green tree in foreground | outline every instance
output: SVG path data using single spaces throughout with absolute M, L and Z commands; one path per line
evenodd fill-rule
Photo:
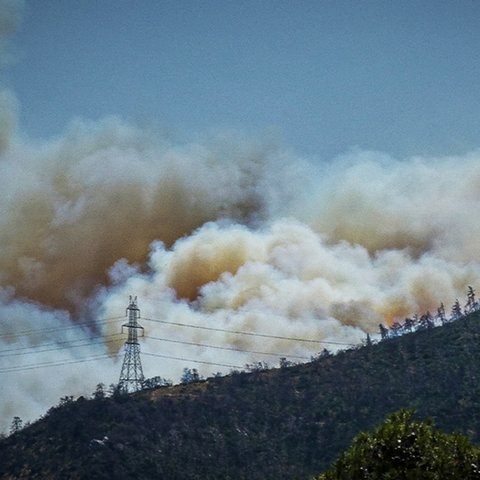
M 480 479 L 480 448 L 473 446 L 466 437 L 458 434 L 446 434 L 434 429 L 431 420 L 422 422 L 414 420 L 412 411 L 402 410 L 393 414 L 373 433 L 362 433 L 355 437 L 349 449 L 342 454 L 328 471 L 318 477 L 317 480 L 455 480 L 467 480 Z

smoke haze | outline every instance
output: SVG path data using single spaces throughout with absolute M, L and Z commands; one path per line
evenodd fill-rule
M 240 335 L 229 332 L 242 331 L 356 345 L 378 329 L 378 322 L 392 322 L 465 296 L 467 285 L 479 285 L 478 229 L 472 213 L 479 207 L 480 175 L 478 152 L 459 158 L 395 160 L 374 152 L 355 152 L 324 165 L 313 165 L 278 146 L 228 135 L 177 147 L 112 117 L 97 123 L 73 122 L 63 137 L 39 145 L 14 137 L 2 154 L 0 166 L 5 188 L 1 194 L 0 266 L 3 297 L 0 313 L 2 320 L 2 370 L 41 362 L 80 361 L 55 368 L 55 382 L 45 382 L 41 368 L 3 374 L 14 391 L 1 406 L 3 419 L 16 414 L 34 418 L 63 395 L 90 393 L 97 382 L 117 382 L 123 337 L 118 336 L 122 320 L 106 322 L 102 319 L 123 316 L 130 294 L 137 295 L 143 317 L 154 319 L 141 321 L 146 331 L 141 352 L 208 362 L 198 370 L 207 375 L 225 369 L 207 363 L 239 366 L 259 360 L 276 364 L 280 355 L 305 360 L 324 348 L 337 346 Z M 144 355 L 145 376 L 159 375 L 177 380 L 188 362 Z M 45 342 L 58 348 L 36 354 L 18 355 Z M 82 359 L 109 354 L 97 361 L 94 369 Z M 225 350 L 174 343 L 186 342 L 230 348 Z M 66 349 L 70 334 L 81 344 Z M 215 330 L 193 329 L 180 324 L 197 325 Z M 238 353 L 231 348 L 269 354 Z
M 98 382 L 118 382 L 123 340 L 119 332 L 129 295 L 137 295 L 146 335 L 141 344 L 145 376 L 159 375 L 177 381 L 184 367 L 196 367 L 205 375 L 260 360 L 276 365 L 281 355 L 296 361 L 310 358 L 325 347 L 333 350 L 363 341 L 367 333 L 377 332 L 379 322 L 390 323 L 465 297 L 467 285 L 480 285 L 480 227 L 475 217 L 480 205 L 480 152 L 459 157 L 394 159 L 379 152 L 354 151 L 327 163 L 312 163 L 270 140 L 247 139 L 229 132 L 185 145 L 175 145 L 149 131 L 110 116 L 98 122 L 73 121 L 62 136 L 42 143 L 21 136 L 17 127 L 17 105 L 13 93 L 5 89 L 0 90 L 0 210 L 0 375 L 9 392 L 0 399 L 0 429 L 6 430 L 14 414 L 28 420 L 39 416 L 62 396 L 91 394 Z M 22 2 L 0 1 L 0 63 L 7 60 L 6 41 L 17 23 Z M 256 332 L 277 337 L 269 338 L 232 332 Z M 311 339 L 318 343 L 292 341 L 287 338 Z M 188 359 L 206 363 L 190 365 Z

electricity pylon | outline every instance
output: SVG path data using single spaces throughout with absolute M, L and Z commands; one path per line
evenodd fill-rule
M 128 328 L 128 337 L 124 347 L 125 353 L 120 375 L 119 384 L 119 389 L 124 392 L 128 393 L 137 391 L 141 389 L 144 379 L 140 356 L 140 346 L 138 342 L 138 331 L 140 328 L 143 337 L 143 327 L 139 325 L 137 321 L 140 316 L 140 311 L 137 305 L 137 296 L 133 299 L 130 295 L 130 302 L 126 310 L 128 318 L 128 322 L 122 325 L 122 334 L 124 326 Z

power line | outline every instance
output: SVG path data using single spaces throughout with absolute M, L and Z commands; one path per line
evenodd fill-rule
M 167 342 L 172 343 L 208 348 L 231 351 L 242 353 L 247 353 L 272 356 L 277 357 L 287 357 L 299 359 L 304 360 L 309 360 L 310 357 L 301 356 L 295 355 L 267 352 L 248 350 L 232 347 L 224 347 L 215 345 L 198 343 L 162 338 L 147 335 L 146 337 L 154 340 Z
M 142 355 L 146 355 L 163 358 L 194 363 L 203 364 L 214 366 L 219 366 L 238 369 L 244 368 L 243 367 L 235 365 L 227 364 L 212 362 L 198 360 L 188 359 L 187 358 L 170 356 L 166 355 L 143 352 L 142 351 Z
M 59 366 L 70 364 L 82 363 L 97 360 L 109 358 L 109 354 L 104 354 L 91 357 L 81 359 L 52 362 L 46 362 L 38 364 L 37 363 L 10 367 L 0 369 L 0 374 L 14 372 L 38 369 L 39 368 L 43 368 Z
M 150 318 L 142 317 L 143 320 L 176 326 L 219 332 L 236 334 L 241 335 L 276 339 L 308 343 L 337 345 L 342 346 L 355 346 L 354 344 L 342 342 L 327 341 L 315 339 L 308 339 L 296 337 L 291 337 L 267 334 L 263 333 L 231 330 L 213 327 L 209 327 L 191 324 L 182 323 Z
M 21 355 L 36 354 L 45 352 L 56 351 L 81 347 L 99 344 L 104 344 L 116 342 L 117 338 L 112 338 L 108 340 L 108 338 L 113 337 L 117 337 L 123 334 L 117 333 L 105 337 L 101 340 L 94 341 L 82 339 L 66 342 L 53 343 L 47 344 L 43 344 L 36 347 L 22 347 L 17 349 L 12 349 L 4 351 L 0 351 L 0 357 L 20 356 Z M 56 347 L 40 349 L 41 350 L 33 349 L 33 348 L 38 348 L 53 345 L 57 345 Z M 77 342 L 80 341 L 84 342 L 76 345 L 72 345 L 73 342 Z M 29 349 L 32 348 L 31 351 L 19 351 L 22 350 L 27 350 Z
M 26 330 L 14 333 L 8 333 L 0 334 L 0 338 L 4 338 L 19 337 L 25 335 L 39 333 L 48 333 L 57 331 L 61 331 L 71 329 L 75 329 L 82 326 L 95 326 L 107 323 L 110 323 L 119 319 L 124 318 L 124 316 L 117 316 L 119 317 L 114 317 L 103 319 L 98 320 L 94 322 L 88 321 L 76 323 L 73 325 L 61 327 L 55 327 L 43 329 L 34 329 Z
M 61 342 L 54 342 L 28 347 L 21 347 L 0 351 L 0 357 L 5 357 L 47 352 L 87 346 L 92 344 L 114 342 L 121 333 L 104 336 L 98 335 L 92 336 L 87 340 L 79 339 Z M 150 318 L 143 318 L 143 320 L 179 327 L 189 328 L 248 336 L 317 344 L 327 344 L 343 346 L 353 346 L 353 344 L 342 342 L 327 341 L 315 339 L 308 339 L 297 337 L 290 337 L 256 332 L 233 330 Z M 308 357 L 250 350 L 231 347 L 170 339 L 152 336 L 147 337 L 153 340 L 213 349 L 279 357 L 287 357 L 308 360 Z M 18 372 L 50 367 L 86 362 L 109 358 L 108 353 L 74 360 L 46 362 L 8 367 L 0 369 L 0 373 Z M 11 337 L 17 337 L 27 334 L 60 331 L 78 328 L 87 325 L 91 326 L 93 322 L 81 322 L 74 325 L 47 329 L 36 329 L 26 330 L 12 334 L 1 334 L 0 338 Z M 180 361 L 238 369 L 244 368 L 242 366 L 197 360 L 174 356 L 144 352 L 144 355 Z M 108 323 L 124 318 L 124 315 L 97 320 L 93 325 Z M 101 340 L 92 342 L 91 338 L 98 338 Z
M 154 340 L 186 345 L 230 351 L 241 353 L 249 353 L 279 357 L 285 356 L 286 357 L 308 360 L 309 357 L 282 354 L 276 353 L 247 350 L 231 347 L 224 347 L 216 345 L 198 343 L 148 336 L 147 338 Z M 0 357 L 6 357 L 30 354 L 35 354 L 87 346 L 94 344 L 115 342 L 118 338 L 112 338 L 108 340 L 109 337 L 117 337 L 123 334 L 119 333 L 110 335 L 101 341 L 82 343 L 75 345 L 71 345 L 72 342 L 63 342 L 61 346 L 38 350 L 17 352 L 16 349 L 7 350 L 8 353 L 0 352 Z M 90 359 L 62 362 L 46 362 L 41 364 L 37 364 L 22 365 L 0 369 L 0 373 L 27 370 L 52 366 L 58 366 L 69 363 L 79 363 L 83 361 L 90 361 Z M 239 366 L 227 364 L 188 359 L 182 357 L 178 357 L 144 352 L 145 355 L 203 364 L 228 367 L 231 368 L 243 368 Z M 24 350 L 30 347 L 22 347 L 17 350 Z M 94 359 L 103 357 L 92 357 Z M 52 346 L 57 344 L 48 344 Z M 78 342 L 78 339 L 73 342 Z M 46 346 L 47 344 L 41 345 Z
M 17 347 L 8 349 L 4 349 L 0 350 L 0 354 L 6 353 L 23 350 L 27 350 L 45 347 L 51 346 L 62 345 L 66 345 L 71 344 L 77 342 L 86 342 L 84 341 L 100 338 L 106 338 L 123 335 L 122 333 L 113 333 L 115 334 L 103 335 L 102 334 L 96 335 L 91 335 L 86 338 L 81 338 L 70 340 L 51 342 L 45 343 L 41 343 L 37 345 L 32 345 L 21 347 Z
M 60 366 L 70 364 L 75 364 L 110 358 L 108 354 L 105 354 L 81 359 L 73 360 L 40 363 L 15 366 L 0 369 L 0 374 L 6 373 L 28 371 L 43 368 Z M 191 363 L 203 364 L 212 366 L 216 366 L 239 369 L 244 368 L 237 365 L 222 363 L 212 362 L 190 359 L 182 357 L 143 352 L 142 354 L 157 357 Z
M 236 352 L 241 353 L 251 353 L 261 355 L 267 355 L 277 357 L 282 357 L 282 356 L 304 360 L 308 360 L 309 357 L 300 356 L 258 351 L 246 350 L 233 347 L 224 347 L 217 345 L 206 344 L 169 339 L 151 336 L 146 337 L 158 341 L 187 345 L 205 348 L 209 348 Z M 41 353 L 61 350 L 79 347 L 90 346 L 92 342 L 83 343 L 76 345 L 70 345 L 71 342 L 61 342 L 68 345 L 60 346 L 53 348 L 23 352 L 12 352 L 11 350 L 6 353 L 0 353 L 0 357 L 6 357 Z M 175 360 L 188 361 L 210 365 L 223 366 L 231 368 L 243 368 L 236 365 L 218 363 L 187 359 L 181 357 L 177 357 L 144 352 L 145 355 L 155 356 L 163 358 L 167 358 Z M 44 364 L 33 364 L 24 366 L 20 365 L 1 370 L 0 373 L 8 371 L 16 371 L 33 369 L 33 367 L 37 367 L 61 365 L 65 363 L 74 363 L 72 362 L 48 362 Z M 94 344 L 105 343 L 110 343 L 115 342 L 118 338 L 112 338 L 98 342 Z M 117 337 L 123 334 L 113 334 L 107 337 Z M 29 347 L 22 347 L 22 350 Z M 84 361 L 90 361 L 88 359 Z

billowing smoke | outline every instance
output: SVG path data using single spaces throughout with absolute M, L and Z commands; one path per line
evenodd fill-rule
M 92 392 L 92 387 L 106 378 L 114 378 L 118 368 L 106 352 L 106 343 L 116 339 L 116 335 L 105 339 L 89 331 L 85 326 L 73 325 L 67 312 L 53 311 L 29 302 L 16 300 L 12 292 L 7 289 L 0 293 L 0 377 L 5 389 L 0 401 L 1 423 L 1 430 L 6 430 L 13 417 L 18 415 L 25 420 L 34 419 L 43 413 L 51 406 L 58 404 L 59 397 L 73 395 L 77 396 Z M 91 368 L 95 361 L 100 368 Z
M 20 137 L 16 125 L 16 101 L 12 92 L 0 90 L 0 210 L 0 377 L 8 393 L 0 398 L 0 429 L 5 430 L 14 414 L 32 420 L 65 395 L 91 394 L 98 382 L 118 382 L 123 338 L 119 332 L 129 295 L 137 295 L 145 332 L 142 347 L 145 376 L 160 376 L 177 381 L 184 367 L 196 367 L 205 375 L 259 361 L 277 365 L 280 357 L 302 362 L 325 348 L 333 350 L 363 341 L 367 333 L 377 332 L 379 323 L 401 321 L 409 314 L 435 311 L 439 304 L 465 298 L 467 285 L 480 286 L 480 227 L 475 217 L 480 205 L 480 151 L 456 158 L 417 158 L 397 160 L 376 152 L 354 152 L 327 163 L 312 163 L 267 140 L 253 140 L 225 133 L 195 143 L 176 145 L 112 116 L 99 122 L 73 121 L 62 137 L 39 143 Z M 22 2 L 0 0 L 0 62 L 6 61 L 6 41 L 16 25 Z
M 0 239 L 3 249 L 0 260 L 3 284 L 15 286 L 17 296 L 28 298 L 54 308 L 64 308 L 78 315 L 85 307 L 85 302 L 98 286 L 107 283 L 106 272 L 120 257 L 145 266 L 151 241 L 160 240 L 169 246 L 206 222 L 226 218 L 245 224 L 255 224 L 269 218 L 273 213 L 281 190 L 288 199 L 290 182 L 297 182 L 294 171 L 288 181 L 281 172 L 288 164 L 288 159 L 277 152 L 263 152 L 260 147 L 235 145 L 228 156 L 222 142 L 212 148 L 196 145 L 180 148 L 158 144 L 147 135 L 112 118 L 97 125 L 74 124 L 63 139 L 49 145 L 13 152 L 3 160 L 2 173 L 6 185 Z
M 474 217 L 480 202 L 480 165 L 478 152 L 458 158 L 395 160 L 374 152 L 357 152 L 323 165 L 313 165 L 278 146 L 228 135 L 177 147 L 112 117 L 97 123 L 73 122 L 63 137 L 39 145 L 17 138 L 1 155 L 0 166 L 4 188 L 1 193 L 0 276 L 2 287 L 0 353 L 2 359 L 0 373 L 13 392 L 0 405 L 2 416 L 7 422 L 16 414 L 33 419 L 62 396 L 90 393 L 98 382 L 117 382 L 124 338 L 119 333 L 122 320 L 108 320 L 123 315 L 130 294 L 137 295 L 145 333 L 142 347 L 145 376 L 160 375 L 177 381 L 184 366 L 196 367 L 205 375 L 261 360 L 275 366 L 282 355 L 295 361 L 306 359 L 327 347 L 332 350 L 363 341 L 367 333 L 377 332 L 379 322 L 392 322 L 465 296 L 467 286 L 480 284 L 479 229 Z M 270 336 L 245 335 L 254 332 Z

